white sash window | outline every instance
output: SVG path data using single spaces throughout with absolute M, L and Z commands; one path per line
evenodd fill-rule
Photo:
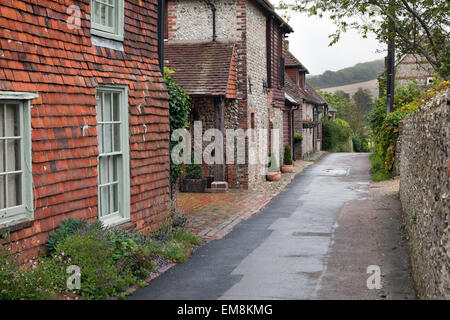
M 30 99 L 37 97 L 37 94 L 0 92 L 0 224 L 10 223 L 23 218 L 33 218 L 33 202 L 32 181 L 31 158 L 31 129 L 30 114 L 29 110 L 30 106 Z
M 119 224 L 129 220 L 130 193 L 129 170 L 128 114 L 128 102 L 126 88 L 110 86 L 112 87 L 102 87 L 97 92 L 97 119 L 98 123 L 97 128 L 99 154 L 98 165 L 98 211 L 99 219 L 107 225 L 115 224 Z
M 120 41 L 123 41 L 124 27 L 124 0 L 91 0 L 91 32 L 95 35 Z

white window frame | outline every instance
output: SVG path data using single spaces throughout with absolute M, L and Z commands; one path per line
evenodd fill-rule
M 0 209 L 0 224 L 9 225 L 13 224 L 18 221 L 25 219 L 34 220 L 33 191 L 32 158 L 31 122 L 31 116 L 30 109 L 32 100 L 38 97 L 38 93 L 18 92 L 12 92 L 0 91 L 0 104 L 17 104 L 18 108 L 20 108 L 20 115 L 19 120 L 21 125 L 20 128 L 20 138 L 22 142 L 20 146 L 21 166 L 21 182 L 22 204 L 18 206 Z
M 100 153 L 98 157 L 98 208 L 98 218 L 104 225 L 109 227 L 122 224 L 126 222 L 130 221 L 130 179 L 129 136 L 129 119 L 128 96 L 128 86 L 109 85 L 107 86 L 101 86 L 97 88 L 97 94 L 102 93 L 119 93 L 120 95 L 119 111 L 120 115 L 120 134 L 121 152 L 116 152 Z M 118 207 L 119 211 L 118 214 L 110 214 L 105 217 L 101 217 L 101 194 L 100 190 L 101 186 L 101 180 L 100 158 L 103 156 L 112 156 L 115 155 L 121 155 L 120 164 L 118 168 L 119 187 L 118 188 Z M 97 125 L 97 139 L 103 133 Z M 104 138 L 102 138 L 102 142 L 104 145 Z M 99 106 L 97 104 L 97 113 Z M 103 120 L 100 124 L 104 123 Z
M 91 34 L 101 37 L 119 41 L 124 41 L 124 0 L 114 0 L 115 12 L 113 24 L 113 27 L 108 27 L 101 24 L 95 22 L 94 6 L 96 2 L 105 5 L 104 0 L 91 0 L 90 4 L 91 12 Z

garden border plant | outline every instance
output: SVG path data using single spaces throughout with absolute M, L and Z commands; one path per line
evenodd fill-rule
M 0 245 L 0 280 L 1 286 L 0 299 L 53 299 L 69 295 L 78 295 L 85 299 L 100 299 L 123 298 L 129 293 L 128 288 L 136 284 L 146 285 L 145 279 L 158 268 L 157 262 L 161 263 L 162 259 L 167 263 L 172 262 L 181 263 L 187 261 L 194 248 L 202 243 L 201 239 L 168 220 L 164 230 L 145 236 L 137 232 L 115 228 L 105 229 L 97 222 L 89 222 L 85 220 L 65 219 L 48 239 L 46 245 L 48 253 L 27 264 L 22 264 L 15 255 L 10 253 L 10 249 Z M 73 290 L 66 289 L 67 275 L 66 270 L 69 265 L 75 265 L 81 268 L 81 288 Z

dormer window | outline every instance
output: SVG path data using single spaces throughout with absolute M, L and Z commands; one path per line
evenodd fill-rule
M 123 41 L 124 29 L 124 0 L 91 0 L 91 33 L 98 36 L 119 41 Z

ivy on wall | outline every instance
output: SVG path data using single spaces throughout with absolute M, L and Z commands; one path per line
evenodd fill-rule
M 177 129 L 186 128 L 190 125 L 188 121 L 191 108 L 191 98 L 188 93 L 181 88 L 171 76 L 173 70 L 164 67 L 164 77 L 169 96 L 170 123 L 170 136 Z M 175 185 L 178 179 L 181 174 L 182 166 L 181 164 L 174 164 L 171 159 L 170 166 L 170 182 L 172 187 Z M 170 154 L 172 149 L 177 143 L 175 140 L 175 142 L 171 141 L 170 144 Z

